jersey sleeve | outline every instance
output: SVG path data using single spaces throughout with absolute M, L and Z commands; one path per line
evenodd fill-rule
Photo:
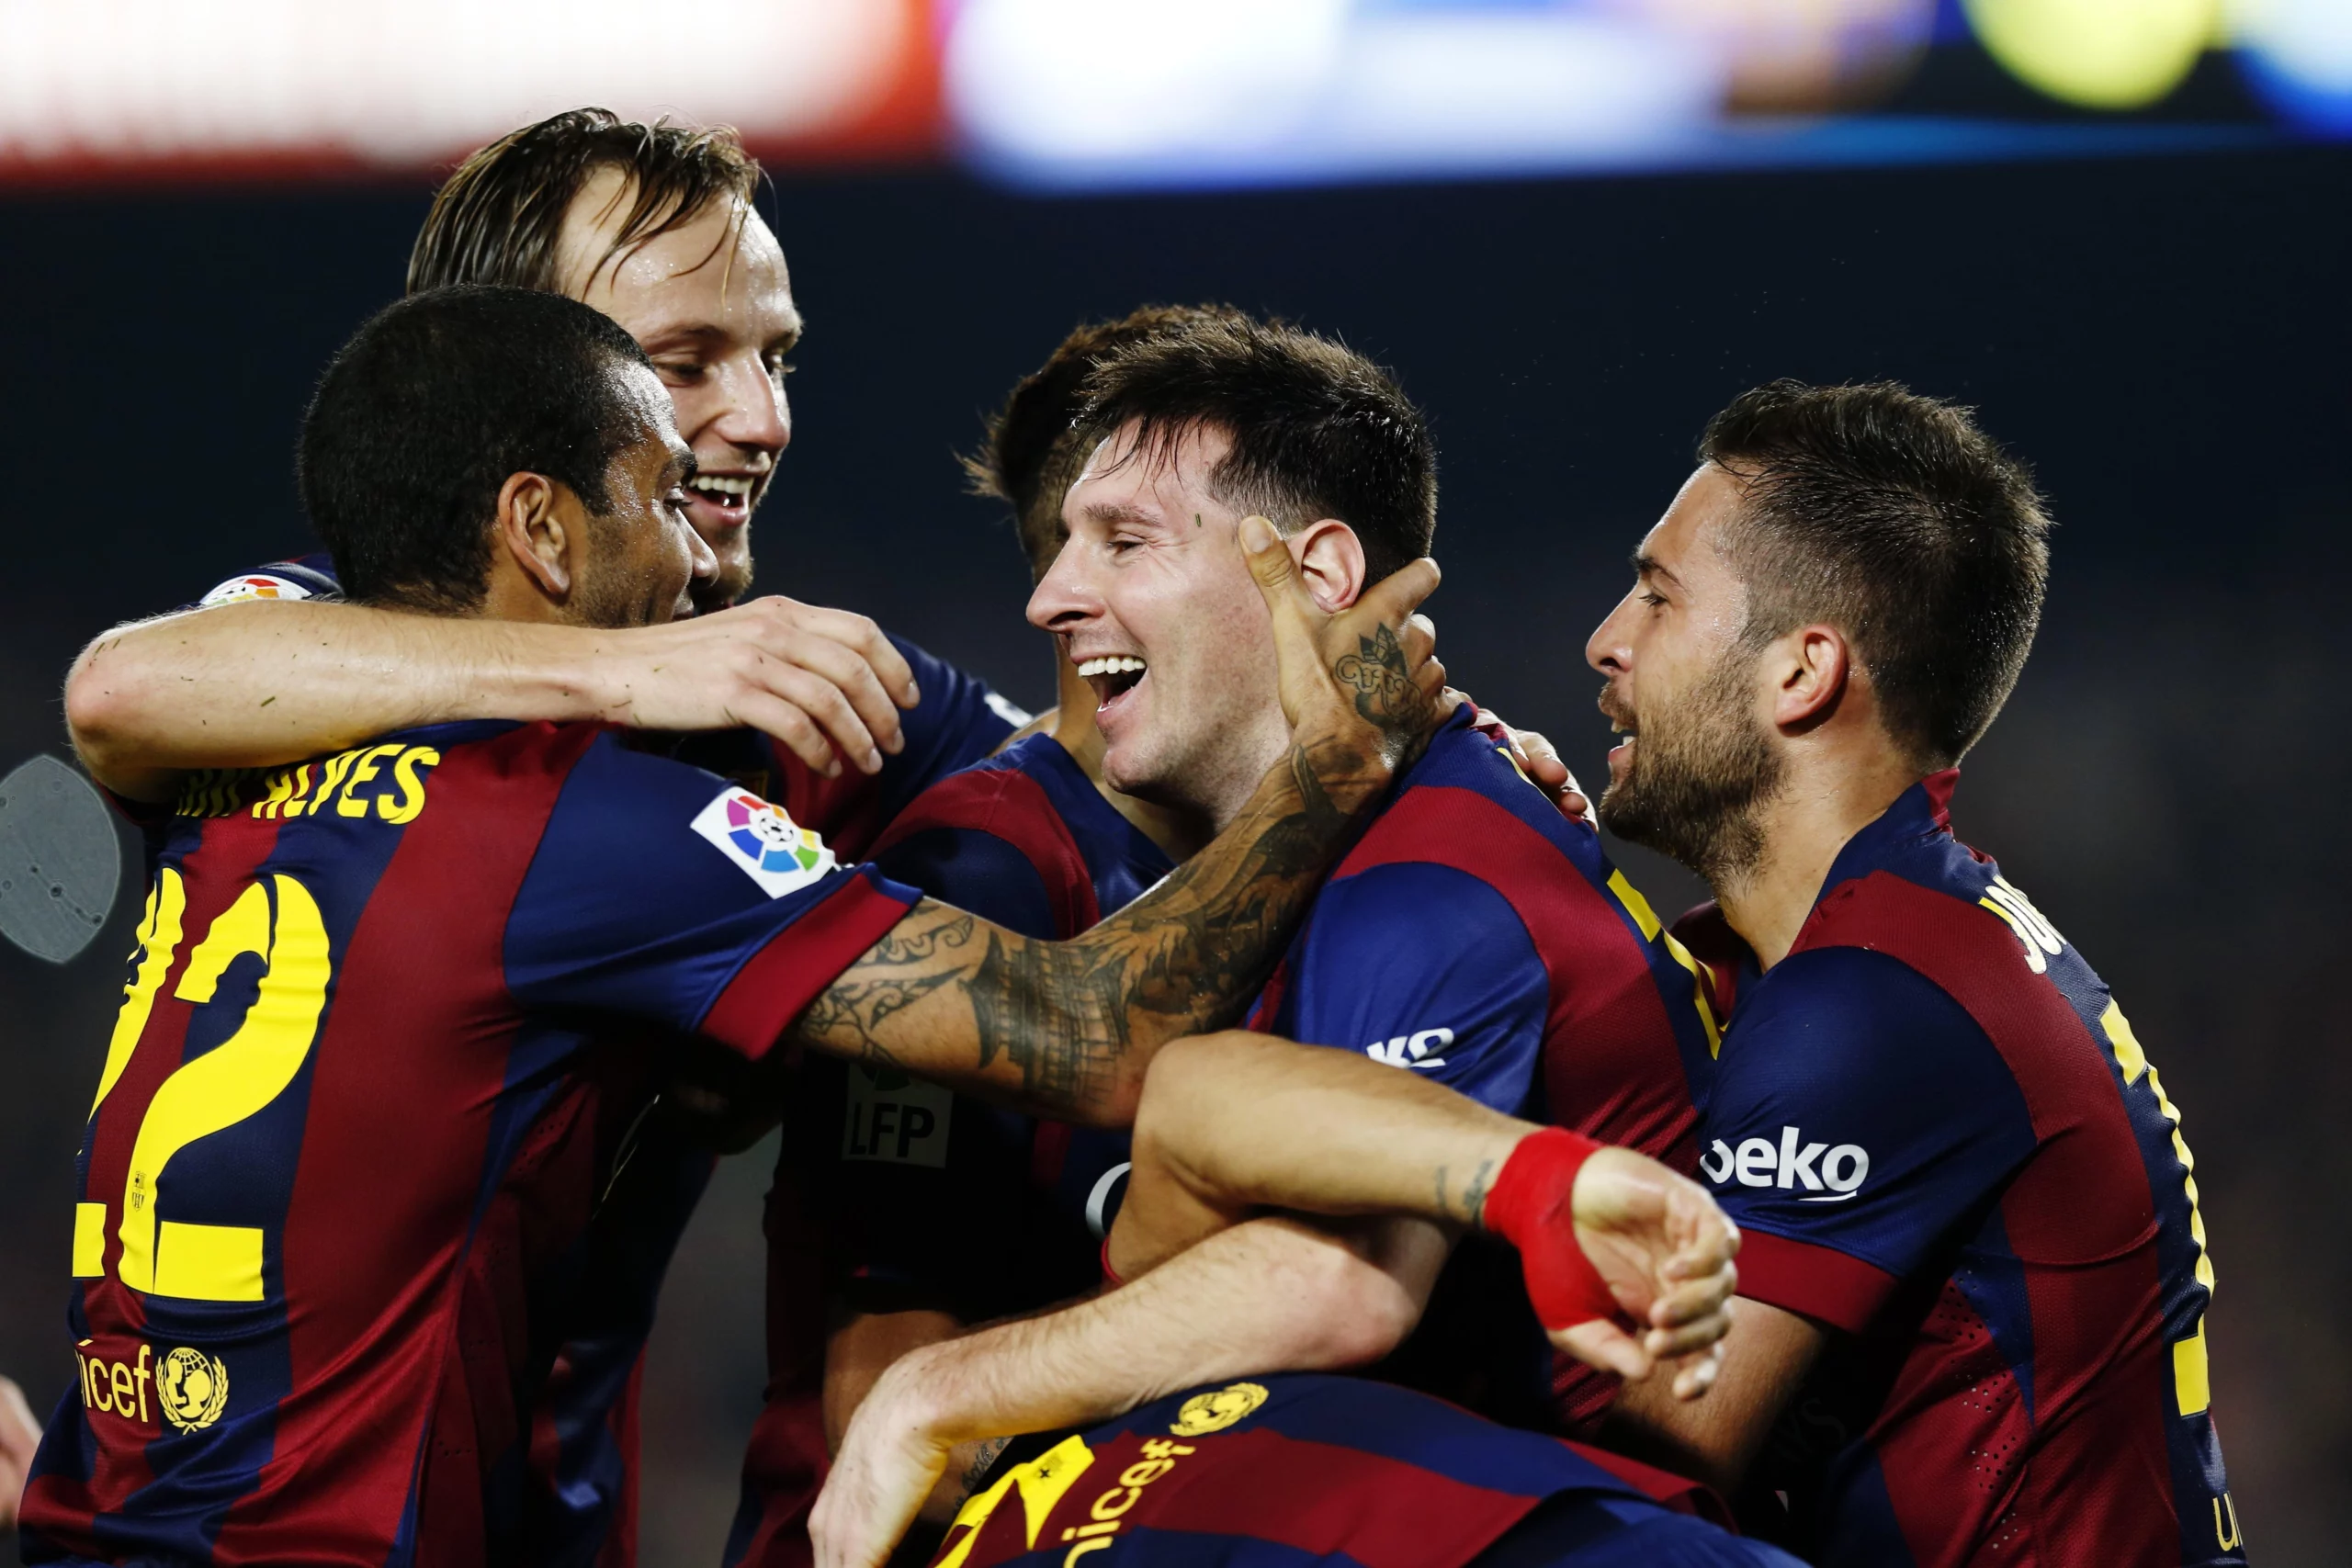
M 1758 982 L 1731 1025 L 1701 1133 L 1702 1173 L 1718 1201 L 1747 1235 L 1739 1258 L 1740 1293 L 1858 1332 L 1897 1283 L 1944 1254 L 1956 1235 L 1981 1225 L 2010 1174 L 2036 1145 L 2022 1092 L 1989 1037 L 1951 997 L 1894 957 L 1843 946 L 1795 953 Z
M 186 608 L 198 608 L 249 600 L 307 600 L 336 601 L 343 597 L 331 557 L 323 552 L 306 557 L 272 562 L 223 580 Z
M 1288 970 L 1289 1003 L 1278 1016 L 1281 1026 L 1304 1042 L 1362 1051 L 1374 1059 L 1430 1078 L 1507 1114 L 1521 1113 L 1532 1099 L 1549 1002 L 1549 976 L 1522 922 L 1502 894 L 1467 872 L 1430 863 L 1396 863 L 1375 866 L 1333 883 L 1321 893 Z
M 889 639 L 911 667 L 922 699 L 901 716 L 906 743 L 900 753 L 886 759 L 881 775 L 884 811 L 890 817 L 936 782 L 991 754 L 1031 716 L 974 676 L 894 635 Z
M 885 845 L 875 855 L 875 865 L 886 875 L 937 899 L 1031 937 L 1051 941 L 1056 935 L 1053 906 L 1041 871 L 1019 848 L 998 835 L 975 828 L 935 826 L 915 831 Z
M 588 748 L 567 777 L 506 923 L 504 963 L 509 991 L 526 1008 L 605 1011 L 703 1036 L 755 1061 L 832 981 L 903 917 L 919 895 L 865 868 L 841 868 L 820 839 L 750 791 L 671 760 L 630 751 L 607 734 Z

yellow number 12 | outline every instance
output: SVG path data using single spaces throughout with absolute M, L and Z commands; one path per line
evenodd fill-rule
M 121 1199 L 119 1278 L 144 1293 L 208 1301 L 262 1301 L 264 1231 L 258 1227 L 192 1224 L 158 1219 L 160 1185 L 170 1161 L 184 1146 L 260 1112 L 290 1085 L 310 1054 L 331 977 L 329 943 L 317 903 L 298 881 L 281 874 L 248 886 L 193 951 L 172 995 L 189 1003 L 209 1004 L 231 963 L 249 953 L 266 964 L 255 999 L 236 1032 L 219 1046 L 175 1069 L 156 1090 L 137 1134 Z M 150 895 L 141 931 L 141 953 L 115 1027 L 92 1116 L 115 1087 L 140 1043 L 182 935 L 187 897 L 177 871 L 164 867 Z M 106 1203 L 77 1204 L 74 1255 L 76 1278 L 104 1275 Z

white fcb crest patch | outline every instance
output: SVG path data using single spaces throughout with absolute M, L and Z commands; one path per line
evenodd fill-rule
M 206 593 L 198 603 L 200 607 L 249 600 L 304 600 L 313 597 L 311 590 L 289 579 L 267 573 L 254 573 L 227 580 Z
M 691 823 L 692 830 L 716 847 L 774 898 L 783 897 L 816 883 L 837 869 L 836 858 L 817 834 L 797 825 L 784 809 L 739 786 L 729 786 L 700 811 Z

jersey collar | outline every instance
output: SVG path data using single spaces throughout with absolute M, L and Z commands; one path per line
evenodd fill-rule
M 1880 817 L 1856 833 L 1839 852 L 1813 903 L 1816 909 L 1825 897 L 1845 883 L 1865 876 L 1887 863 L 1900 847 L 1951 832 L 1949 810 L 1951 795 L 1960 773 L 1954 766 L 1929 774 L 1905 790 Z

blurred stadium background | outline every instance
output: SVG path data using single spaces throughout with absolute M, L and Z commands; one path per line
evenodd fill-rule
M 1032 703 L 1050 693 L 1046 647 L 1019 620 L 1026 577 L 992 508 L 960 496 L 950 452 L 1072 322 L 1151 299 L 1227 299 L 1340 333 L 1394 366 L 1433 416 L 1444 460 L 1442 649 L 1459 681 L 1598 775 L 1603 743 L 1580 647 L 1623 584 L 1623 555 L 1673 491 L 1704 416 L 1758 379 L 1894 378 L 1968 402 L 2037 465 L 2063 528 L 2041 645 L 2007 714 L 1970 762 L 1958 818 L 2108 974 L 2185 1111 L 2218 1267 L 2216 1402 L 2251 1549 L 2268 1565 L 2341 1562 L 2352 1511 L 2352 1339 L 2333 1309 L 2352 1295 L 2344 1206 L 2352 1193 L 2352 1057 L 2336 1040 L 2348 852 L 2328 816 L 2352 718 L 2352 0 L 707 0 L 660 7 L 613 0 L 0 0 L 0 425 L 17 457 L 0 492 L 0 771 L 65 746 L 55 691 L 72 653 L 105 624 L 171 607 L 237 568 L 308 547 L 291 485 L 291 443 L 311 378 L 354 324 L 393 294 L 433 183 L 458 154 L 517 123 L 578 102 L 741 126 L 775 175 L 768 205 L 811 328 L 792 385 L 797 437 L 758 534 L 762 588 L 863 609 Z M 129 898 L 91 949 L 61 969 L 0 942 L 0 1358 L 44 1411 L 68 1382 L 62 1318 L 74 1145 L 128 948 Z M 758 1201 L 766 1168 L 758 1154 L 729 1168 L 673 1276 L 649 1381 L 646 1562 L 715 1563 L 760 1382 Z M 1690 879 L 1629 852 L 1654 900 L 1689 900 Z

